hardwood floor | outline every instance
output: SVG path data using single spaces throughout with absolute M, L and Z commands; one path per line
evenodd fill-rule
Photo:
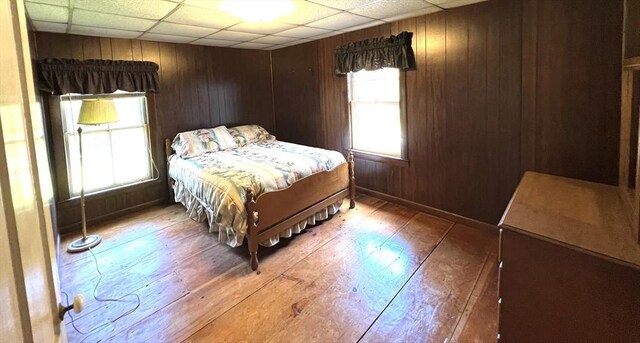
M 208 233 L 205 225 L 190 220 L 181 205 L 154 208 L 94 227 L 90 232 L 102 234 L 103 242 L 93 250 L 103 277 L 96 293 L 98 298 L 121 298 L 120 302 L 100 302 L 94 298 L 93 291 L 99 279 L 94 260 L 90 253 L 73 254 L 61 253 L 61 289 L 70 296 L 80 293 L 86 295 L 85 311 L 74 316 L 75 325 L 84 335 L 73 329 L 69 316 L 65 320 L 69 342 L 177 341 L 198 342 L 226 341 L 297 342 L 303 341 L 346 342 L 428 341 L 433 342 L 495 342 L 497 327 L 497 235 L 452 222 L 368 196 L 359 196 L 355 210 L 349 210 L 347 202 L 333 218 L 271 248 L 259 248 L 260 273 L 250 271 L 247 248 L 231 248 L 218 242 L 215 234 Z M 76 237 L 64 237 L 62 247 Z M 132 312 L 117 320 L 109 322 L 126 312 Z

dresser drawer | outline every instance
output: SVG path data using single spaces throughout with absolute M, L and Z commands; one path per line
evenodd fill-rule
M 502 267 L 499 271 L 499 324 L 500 342 L 636 342 L 640 341 L 640 269 L 619 264 L 613 261 L 518 232 L 503 227 L 500 237 L 500 255 Z

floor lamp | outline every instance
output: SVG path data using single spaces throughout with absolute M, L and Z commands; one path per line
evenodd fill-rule
M 105 124 L 115 122 L 119 120 L 117 112 L 114 103 L 112 99 L 87 99 L 82 101 L 78 122 L 79 125 L 95 125 Z M 79 126 L 78 129 L 80 160 L 80 182 L 81 188 L 80 197 L 80 201 L 82 220 L 82 237 L 72 242 L 68 247 L 68 252 L 80 252 L 98 245 L 102 240 L 99 235 L 87 235 L 87 228 L 85 210 L 84 181 L 84 176 L 82 152 L 82 127 Z

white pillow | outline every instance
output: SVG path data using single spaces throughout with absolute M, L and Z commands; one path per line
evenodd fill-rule
M 207 152 L 213 152 L 235 148 L 238 146 L 234 139 L 229 133 L 225 126 L 220 126 L 210 129 L 201 129 L 179 133 L 177 134 L 172 143 L 172 147 L 176 152 L 177 155 L 182 158 L 188 158 L 198 156 Z

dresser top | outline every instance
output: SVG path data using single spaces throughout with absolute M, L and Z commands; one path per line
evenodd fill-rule
M 640 267 L 640 247 L 633 235 L 629 219 L 626 213 L 617 187 L 527 171 L 521 181 L 501 221 L 500 226 L 545 239 L 573 248 L 577 248 L 621 262 L 631 264 Z

